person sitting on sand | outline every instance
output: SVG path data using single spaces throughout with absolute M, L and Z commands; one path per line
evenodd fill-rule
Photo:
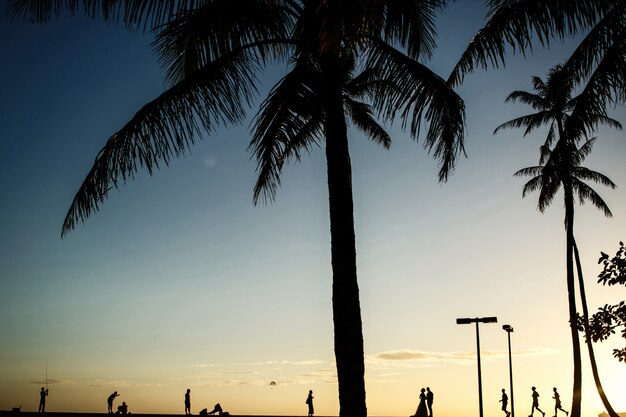
M 128 411 L 128 407 L 126 403 L 124 401 L 121 406 L 120 404 L 117 408 L 117 410 L 116 414 L 129 414 Z
M 217 403 L 211 412 L 206 414 L 212 414 L 210 415 L 216 414 L 220 416 L 230 416 L 230 413 L 227 411 L 222 410 L 222 405 L 221 407 L 220 403 Z

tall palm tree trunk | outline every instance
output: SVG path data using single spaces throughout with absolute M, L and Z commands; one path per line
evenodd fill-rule
M 566 248 L 567 282 L 570 326 L 572 341 L 574 367 L 573 386 L 571 417 L 581 417 L 581 411 L 582 366 L 581 359 L 581 353 L 578 330 L 576 325 L 577 315 L 576 306 L 575 285 L 573 259 L 573 254 L 574 238 L 573 234 L 574 216 L 574 203 L 572 186 L 568 181 L 564 181 L 566 236 Z
M 356 264 L 356 243 L 355 239 L 350 157 L 348 148 L 347 127 L 344 117 L 342 91 L 339 75 L 334 73 L 338 66 L 330 59 L 325 59 L 321 65 L 324 76 L 324 101 L 326 117 L 325 128 L 331 240 L 331 259 L 333 274 L 333 301 L 334 341 L 339 393 L 340 416 L 363 417 L 367 415 L 365 398 L 363 338 Z
M 604 391 L 600 380 L 591 337 L 586 337 L 585 340 L 588 350 L 594 381 L 599 395 L 610 417 L 619 417 L 618 415 L 612 407 Z M 589 335 L 588 309 L 585 290 L 583 272 L 578 249 L 574 239 L 573 247 L 576 264 L 583 314 L 583 323 L 585 335 Z

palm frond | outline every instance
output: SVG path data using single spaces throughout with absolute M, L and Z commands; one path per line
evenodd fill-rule
M 389 149 L 391 142 L 391 138 L 384 128 L 375 120 L 370 106 L 364 103 L 356 101 L 346 96 L 344 100 L 346 111 L 349 116 L 351 121 L 356 127 L 367 135 L 371 139 L 375 142 L 381 145 L 386 149 Z
M 417 140 L 421 129 L 421 124 L 424 120 L 429 125 L 423 145 L 440 163 L 439 180 L 445 181 L 454 168 L 458 154 L 464 154 L 465 110 L 463 101 L 458 95 L 444 80 L 422 64 L 408 57 L 389 45 L 379 40 L 372 40 L 369 47 L 370 55 L 366 66 L 379 68 L 381 78 L 385 83 L 385 88 L 380 90 L 374 102 L 385 118 L 390 120 L 394 119 L 398 111 L 401 111 L 402 128 L 410 127 L 410 135 Z
M 594 137 L 595 138 L 591 138 L 581 145 L 576 152 L 576 162 L 580 163 L 590 154 L 597 139 Z
M 495 134 L 499 131 L 505 129 L 512 129 L 517 128 L 526 127 L 525 131 L 523 135 L 524 137 L 531 133 L 534 130 L 538 128 L 543 126 L 548 123 L 552 120 L 552 115 L 548 112 L 542 111 L 537 113 L 525 115 L 511 120 L 501 124 L 495 129 L 493 133 Z
M 626 91 L 626 30 L 624 30 L 624 36 L 607 50 L 591 75 L 581 93 L 576 99 L 576 106 L 573 110 L 566 126 L 567 134 L 572 137 L 588 136 L 598 125 L 605 124 L 618 129 L 622 129 L 621 123 L 607 116 L 606 109 L 607 105 L 612 102 L 616 104 L 621 103 Z
M 533 167 L 529 167 L 523 168 L 515 172 L 513 175 L 518 177 L 525 176 L 532 176 L 534 177 L 540 175 L 543 167 L 541 166 L 531 166 Z
M 280 177 L 284 164 L 291 158 L 299 159 L 302 151 L 309 151 L 312 146 L 319 144 L 323 137 L 323 124 L 325 119 L 314 84 L 319 79 L 314 71 L 303 58 L 272 90 L 261 106 L 255 118 L 253 126 L 253 136 L 249 146 L 257 162 L 258 178 L 254 188 L 253 199 L 255 203 L 262 199 L 266 202 L 274 200 L 280 181 Z
M 574 77 L 576 83 L 579 83 L 586 79 L 590 78 L 595 68 L 609 49 L 610 49 L 617 43 L 623 42 L 624 37 L 626 33 L 626 3 L 622 1 L 616 1 L 613 8 L 600 19 L 587 34 L 579 44 L 576 49 L 572 54 L 565 65 Z
M 146 105 L 120 130 L 109 138 L 106 144 L 97 156 L 93 165 L 74 198 L 63 224 L 62 235 L 74 228 L 78 222 L 83 221 L 94 211 L 98 211 L 109 190 L 132 178 L 141 166 L 151 174 L 163 163 L 168 164 L 172 157 L 182 156 L 203 130 L 212 131 L 220 124 L 240 122 L 245 116 L 244 104 L 249 104 L 256 89 L 253 74 L 256 61 L 244 53 L 224 57 L 211 63 L 168 90 Z
M 577 193 L 580 204 L 584 204 L 585 201 L 590 201 L 596 207 L 601 210 L 606 217 L 612 217 L 612 213 L 605 201 L 603 200 L 597 192 L 588 185 L 581 181 L 576 178 L 572 178 L 572 186 L 575 192 Z
M 550 40 L 555 38 L 562 39 L 566 36 L 589 28 L 603 16 L 611 11 L 615 4 L 615 0 L 554 0 L 550 1 L 538 0 L 520 0 L 512 1 L 490 0 L 491 8 L 488 22 L 474 37 L 465 51 L 449 77 L 449 81 L 453 86 L 462 82 L 464 75 L 479 67 L 486 69 L 490 67 L 498 67 L 505 64 L 505 53 L 508 48 L 523 54 L 532 49 L 532 40 L 535 36 L 542 45 L 549 45 Z
M 385 81 L 381 80 L 379 69 L 370 67 L 362 70 L 355 76 L 348 80 L 345 86 L 345 90 L 350 97 L 361 99 L 369 98 L 370 99 L 375 99 L 376 93 L 381 88 L 385 88 L 381 84 Z
M 287 55 L 293 42 L 289 38 L 294 22 L 294 11 L 280 1 L 254 0 L 242 0 L 235 2 L 231 0 L 214 0 L 193 11 L 181 13 L 161 29 L 152 45 L 160 57 L 161 64 L 166 71 L 166 80 L 172 84 L 179 82 L 187 75 L 222 55 L 247 47 L 258 54 L 260 60 L 283 58 Z
M 444 6 L 447 1 L 441 0 L 415 1 L 396 0 L 374 1 L 374 3 L 384 4 L 383 11 L 380 15 L 384 21 L 384 25 L 382 29 L 382 37 L 387 43 L 400 45 L 406 49 L 408 56 L 416 60 L 430 58 L 436 46 L 436 28 L 435 21 L 438 13 Z
M 14 18 L 26 19 L 38 23 L 44 23 L 65 13 L 72 15 L 82 14 L 94 18 L 101 18 L 108 22 L 117 23 L 122 23 L 129 29 L 152 30 L 167 22 L 182 11 L 195 9 L 207 0 L 9 0 L 8 5 L 9 14 Z
M 534 109 L 538 110 L 542 110 L 547 108 L 551 105 L 546 99 L 546 94 L 541 92 L 537 94 L 524 91 L 515 91 L 510 93 L 505 100 L 507 102 L 518 102 L 529 105 Z M 535 85 L 534 89 L 539 92 L 539 90 Z
M 609 178 L 603 174 L 589 169 L 584 167 L 576 167 L 574 170 L 573 177 L 584 180 L 588 181 L 592 181 L 608 187 L 612 189 L 616 189 L 616 184 Z
M 537 207 L 539 211 L 543 213 L 551 204 L 553 200 L 561 186 L 561 182 L 549 176 L 544 173 L 541 178 L 541 185 L 539 189 L 539 194 Z
M 550 126 L 549 130 L 543 145 L 540 148 L 540 153 L 542 156 L 540 160 L 540 164 L 545 162 L 548 158 L 544 159 L 543 157 L 545 150 L 550 150 L 550 146 L 557 140 L 558 136 L 558 130 L 557 123 L 553 122 Z

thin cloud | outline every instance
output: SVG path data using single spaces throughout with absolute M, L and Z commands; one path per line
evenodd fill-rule
M 379 367 L 387 368 L 390 367 L 431 367 L 435 365 L 450 364 L 473 364 L 477 356 L 475 351 L 443 352 L 431 352 L 407 349 L 394 350 L 377 353 L 366 358 L 366 365 L 374 368 Z M 558 353 L 557 351 L 546 349 L 527 349 L 513 351 L 512 356 L 530 356 L 549 355 Z M 508 351 L 481 350 L 481 357 L 485 359 L 495 359 L 508 357 Z
M 30 381 L 31 384 L 38 385 L 49 385 L 67 382 L 67 381 L 62 380 L 58 379 L 47 379 L 49 380 Z
M 328 362 L 315 359 L 296 361 L 286 360 L 273 360 L 253 362 L 227 363 L 213 363 L 191 364 L 190 367 L 197 368 L 216 368 L 239 367 L 247 367 L 270 366 L 274 366 L 278 365 L 283 366 L 312 366 L 324 364 Z
M 118 389 L 131 388 L 145 388 L 160 387 L 162 384 L 146 383 L 132 383 L 128 381 L 124 380 L 108 380 L 98 379 L 88 384 L 92 387 L 106 387 Z

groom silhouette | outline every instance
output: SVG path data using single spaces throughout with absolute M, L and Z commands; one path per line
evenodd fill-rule
M 426 388 L 427 392 L 427 396 L 426 394 L 427 400 L 427 405 L 429 412 L 429 417 L 433 417 L 433 413 L 432 408 L 434 396 L 433 392 L 431 391 L 429 387 Z

